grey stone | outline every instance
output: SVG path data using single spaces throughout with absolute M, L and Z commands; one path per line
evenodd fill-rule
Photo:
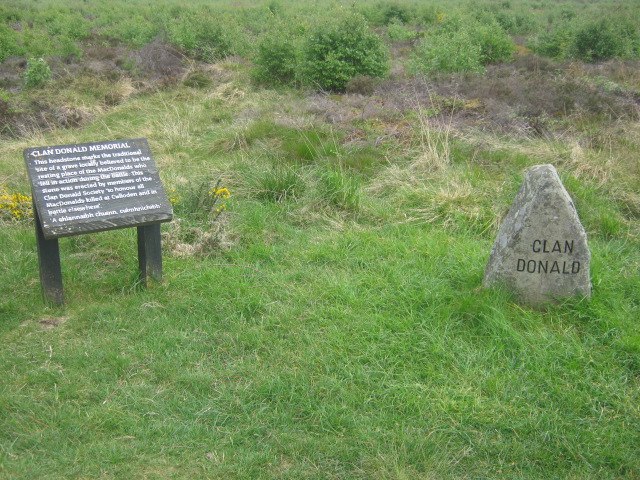
M 579 220 L 576 210 L 553 165 L 536 165 L 526 171 L 524 181 L 507 215 L 501 225 L 485 271 L 484 287 L 500 284 L 513 291 L 524 304 L 539 306 L 571 297 L 589 297 L 591 293 L 590 270 L 590 253 L 585 230 Z

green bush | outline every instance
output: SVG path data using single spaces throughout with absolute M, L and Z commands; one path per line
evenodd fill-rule
M 559 13 L 559 17 L 563 20 L 571 20 L 576 17 L 576 12 L 567 8 L 563 8 Z
M 51 71 L 49 66 L 43 58 L 30 58 L 28 61 L 24 76 L 24 83 L 27 88 L 33 88 L 41 86 L 51 79 Z
M 622 35 L 624 47 L 623 57 L 630 58 L 636 58 L 640 57 L 640 23 L 629 18 L 626 18 L 617 23 L 621 35 Z
M 0 23 L 0 62 L 11 56 L 20 54 L 20 49 L 17 40 L 17 36 L 15 32 L 11 29 Z
M 585 22 L 565 20 L 557 24 L 554 29 L 541 33 L 532 43 L 531 48 L 538 54 L 558 59 L 577 58 L 587 62 L 593 62 L 616 58 L 632 58 L 640 56 L 640 30 L 637 23 L 619 13 L 613 17 L 606 17 Z
M 416 9 L 407 5 L 393 1 L 384 1 L 368 5 L 363 5 L 359 10 L 364 16 L 370 24 L 377 26 L 385 26 L 395 22 L 405 24 L 410 23 L 412 19 L 416 18 Z
M 624 21 L 620 22 L 606 18 L 595 21 L 592 21 L 585 24 L 576 31 L 574 47 L 576 56 L 581 59 L 589 62 L 630 56 L 634 54 L 638 43 L 638 36 L 637 27 Z
M 530 14 L 517 13 L 509 11 L 510 7 L 502 7 L 494 3 L 495 4 L 483 4 L 471 6 L 469 12 L 473 19 L 481 24 L 488 25 L 496 24 L 502 29 L 510 34 L 526 34 L 535 30 L 536 26 L 536 21 L 534 16 Z
M 509 36 L 493 18 L 485 19 L 483 23 L 472 18 L 464 17 L 452 17 L 430 36 L 422 40 L 415 52 L 413 60 L 413 70 L 425 73 L 440 71 L 449 73 L 456 72 L 482 72 L 486 64 L 509 60 L 515 50 L 515 46 Z
M 533 32 L 536 28 L 536 23 L 533 17 L 521 14 L 516 14 L 499 11 L 495 13 L 495 19 L 505 31 L 511 34 L 519 34 L 521 35 Z
M 482 61 L 482 48 L 473 42 L 472 38 L 466 30 L 460 30 L 454 33 L 443 31 L 422 40 L 416 49 L 412 63 L 412 68 L 414 72 L 428 73 L 439 72 L 451 73 L 456 72 L 482 72 L 484 69 Z
M 303 50 L 303 55 L 305 78 L 311 84 L 326 90 L 343 91 L 350 80 L 357 75 L 364 75 L 372 77 L 383 77 L 388 72 L 388 56 L 385 46 L 377 35 L 370 31 L 366 22 L 363 17 L 353 14 L 337 20 L 333 23 L 318 26 L 311 34 L 305 43 Z
M 258 46 L 256 57 L 254 61 L 255 65 L 253 72 L 253 77 L 255 81 L 261 84 L 291 84 L 295 82 L 299 76 L 300 62 L 300 48 L 297 41 L 292 34 L 276 29 L 263 37 Z
M 416 23 L 423 25 L 431 25 L 437 23 L 439 16 L 438 9 L 433 5 L 422 5 L 417 8 L 416 13 Z
M 178 19 L 169 25 L 169 38 L 170 42 L 184 51 L 190 56 L 199 60 L 210 62 L 224 58 L 232 53 L 232 44 L 225 21 L 206 12 L 198 14 L 192 13 Z
M 53 54 L 53 43 L 51 37 L 43 30 L 33 27 L 35 28 L 25 28 L 21 33 L 24 52 L 22 53 L 26 56 L 37 58 L 47 56 Z
M 123 18 L 105 27 L 102 33 L 106 36 L 120 41 L 136 47 L 140 47 L 149 43 L 159 34 L 159 28 L 142 15 L 134 15 L 132 16 Z
M 570 57 L 572 53 L 575 34 L 572 28 L 566 24 L 561 28 L 541 33 L 534 41 L 530 47 L 537 53 L 541 55 L 553 58 L 562 59 Z
M 210 179 L 206 179 L 193 180 L 184 185 L 180 189 L 180 193 L 173 188 L 169 188 L 168 193 L 169 199 L 173 206 L 176 216 L 193 221 L 200 222 L 208 220 L 215 220 L 222 211 L 226 209 L 226 201 L 230 198 L 231 194 L 227 188 L 223 186 L 221 180 L 214 181 Z
M 88 38 L 91 33 L 91 23 L 78 12 L 69 10 L 55 10 L 51 9 L 45 13 L 44 21 L 47 32 L 51 37 L 67 37 L 73 39 L 80 40 Z
M 83 56 L 83 51 L 73 39 L 67 37 L 63 37 L 58 39 L 58 43 L 55 49 L 58 55 L 64 58 L 74 58 L 79 59 Z
M 3 2 L 6 4 L 0 4 L 0 22 L 17 22 L 22 20 L 24 12 L 27 9 L 21 8 L 17 8 L 16 9 L 17 5 L 9 5 L 8 2 Z
M 408 6 L 397 3 L 385 3 L 380 5 L 382 20 L 384 25 L 388 25 L 395 22 L 406 24 L 410 22 L 413 15 L 411 10 Z
M 480 24 L 470 29 L 471 41 L 480 47 L 481 57 L 481 63 L 484 65 L 509 60 L 512 56 L 515 49 L 515 45 L 507 33 L 497 23 L 493 22 L 489 24 Z
M 392 21 L 389 25 L 387 29 L 387 34 L 390 40 L 395 41 L 407 41 L 412 40 L 418 37 L 418 33 L 416 30 L 412 29 L 397 21 Z

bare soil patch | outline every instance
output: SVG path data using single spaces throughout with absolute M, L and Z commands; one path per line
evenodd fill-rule
M 185 71 L 185 57 L 175 48 L 159 39 L 157 39 L 132 53 L 130 57 L 135 63 L 140 72 L 145 79 L 158 81 L 164 83 L 174 83 L 181 79 Z
M 64 324 L 68 319 L 68 317 L 45 317 L 38 321 L 39 325 L 45 330 L 51 330 Z

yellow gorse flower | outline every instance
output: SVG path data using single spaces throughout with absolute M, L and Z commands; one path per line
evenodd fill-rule
M 222 187 L 218 188 L 214 188 L 210 190 L 210 194 L 213 196 L 218 197 L 223 199 L 227 199 L 230 198 L 231 194 L 228 188 L 226 187 Z
M 180 202 L 180 197 L 176 189 L 172 187 L 173 188 L 169 188 L 167 192 L 168 198 L 172 206 L 174 206 Z
M 213 202 L 214 206 L 213 211 L 216 215 L 220 215 L 227 207 L 225 203 L 221 203 L 216 206 L 214 205 L 220 200 L 225 200 L 230 198 L 231 194 L 230 190 L 226 187 L 218 187 L 219 183 L 209 190 L 209 195 L 213 198 Z
M 17 221 L 32 218 L 32 201 L 31 197 L 20 193 L 9 193 L 4 189 L 0 189 L 0 219 L 5 220 L 12 220 Z

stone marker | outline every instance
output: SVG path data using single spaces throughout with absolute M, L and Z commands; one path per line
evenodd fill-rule
M 568 297 L 578 296 L 589 297 L 591 292 L 590 271 L 590 257 L 585 230 L 579 220 L 576 210 L 553 165 L 536 165 L 526 171 L 524 181 L 506 217 L 501 225 L 485 271 L 484 287 L 500 284 L 515 292 L 521 301 L 532 306 L 539 306 Z

